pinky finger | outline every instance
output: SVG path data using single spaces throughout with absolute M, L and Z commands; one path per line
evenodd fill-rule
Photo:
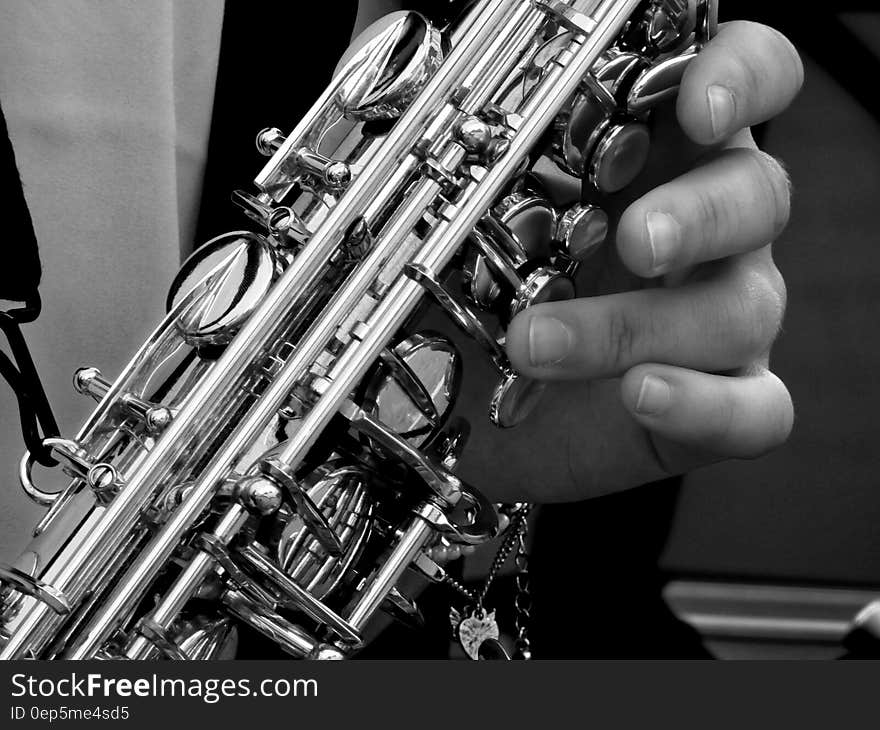
M 621 381 L 622 402 L 637 421 L 654 435 L 687 447 L 724 457 L 755 458 L 786 442 L 793 424 L 793 406 L 788 390 L 779 378 L 766 369 L 743 376 L 720 376 L 661 364 L 642 364 L 629 370 Z

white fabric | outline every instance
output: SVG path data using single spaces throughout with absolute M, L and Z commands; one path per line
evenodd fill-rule
M 222 22 L 223 1 L 175 2 L 171 0 L 27 0 L 0 2 L 0 95 L 40 246 L 43 269 L 43 314 L 36 324 L 26 326 L 26 335 L 64 434 L 74 433 L 93 405 L 72 391 L 71 377 L 77 366 L 96 365 L 112 379 L 163 314 L 165 293 L 179 263 L 181 250 L 191 245 L 205 159 Z M 23 449 L 14 399 L 4 385 L 0 394 L 0 560 L 8 560 L 25 542 L 36 512 L 18 488 L 15 467 Z

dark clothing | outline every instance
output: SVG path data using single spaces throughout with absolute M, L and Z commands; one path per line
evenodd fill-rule
M 662 591 L 666 579 L 657 565 L 666 541 L 679 492 L 678 480 L 670 480 L 576 504 L 543 506 L 535 523 L 534 543 L 530 563 L 531 589 L 533 605 L 529 626 L 534 658 L 710 658 L 697 633 L 674 616 L 663 600 Z M 361 655 L 368 658 L 447 658 L 450 633 L 448 617 L 449 603 L 455 596 L 444 586 L 428 589 L 417 601 L 426 618 L 427 629 L 419 634 L 399 626 L 390 628 Z M 487 600 L 487 606 L 495 610 L 501 629 L 513 629 L 513 578 L 498 579 Z
M 535 541 L 530 571 L 534 603 L 532 635 L 534 654 L 541 658 L 661 658 L 709 658 L 696 632 L 675 617 L 663 600 L 662 591 L 667 579 L 658 566 L 675 512 L 681 480 L 674 479 L 572 505 L 553 505 L 542 508 L 535 529 Z

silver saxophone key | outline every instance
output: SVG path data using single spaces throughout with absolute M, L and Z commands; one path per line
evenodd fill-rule
M 76 373 L 75 388 L 97 402 L 75 435 L 44 442 L 68 479 L 60 489 L 41 486 L 34 454 L 23 455 L 19 477 L 27 497 L 46 509 L 17 562 L 0 568 L 0 658 L 79 659 L 214 659 L 233 655 L 241 626 L 258 631 L 292 657 L 332 660 L 354 656 L 380 627 L 379 612 L 418 627 L 423 615 L 401 581 L 406 573 L 448 584 L 450 577 L 428 552 L 439 545 L 448 560 L 494 539 L 504 522 L 494 505 L 455 472 L 469 429 L 462 416 L 463 398 L 478 399 L 489 421 L 502 428 L 527 427 L 545 386 L 514 371 L 503 346 L 511 320 L 536 304 L 575 297 L 574 270 L 602 246 L 611 228 L 605 198 L 633 182 L 648 155 L 651 110 L 674 94 L 684 68 L 711 35 L 716 11 L 711 0 L 478 0 L 455 22 L 441 29 L 417 12 L 396 12 L 370 26 L 345 54 L 327 87 L 293 128 L 259 130 L 256 145 L 265 159 L 249 190 L 233 191 L 233 201 L 257 230 L 228 232 L 195 249 L 171 285 L 165 315 L 114 379 L 90 367 Z M 506 658 L 495 613 L 478 609 L 456 617 L 456 635 L 471 658 Z M 581 202 L 558 211 L 533 184 L 535 167 L 555 164 L 582 188 Z M 497 373 L 494 388 L 471 388 L 463 339 L 471 339 Z M 432 310 L 443 312 L 461 332 L 439 333 L 422 323 Z M 515 632 L 519 655 L 529 654 L 520 609 Z M 522 544 L 526 509 L 518 506 L 512 517 Z

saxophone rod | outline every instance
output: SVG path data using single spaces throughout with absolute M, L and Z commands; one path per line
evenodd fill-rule
M 619 3 L 604 16 L 588 39 L 574 54 L 567 65 L 556 69 L 522 111 L 524 122 L 507 152 L 491 169 L 479 184 L 472 183 L 466 194 L 467 201 L 433 230 L 421 248 L 419 257 L 413 262 L 436 272 L 446 266 L 460 244 L 474 227 L 532 146 L 555 116 L 554 99 L 560 95 L 564 98 L 573 93 L 602 50 L 617 34 L 639 0 L 631 0 L 627 4 Z M 352 389 L 395 331 L 400 320 L 411 313 L 423 295 L 421 284 L 401 276 L 370 319 L 366 334 L 357 347 L 345 351 L 334 369 L 329 387 L 306 417 L 302 427 L 291 439 L 279 457 L 291 464 L 297 465 L 318 437 L 312 428 L 323 428 L 338 410 Z M 368 585 L 353 610 L 350 621 L 359 625 L 378 605 L 379 591 Z M 399 552 L 410 560 L 426 542 L 431 532 L 416 524 L 417 518 L 406 533 L 409 542 Z M 390 561 L 380 579 L 397 578 L 406 565 Z M 584 41 L 581 35 L 572 42 L 578 46 Z
M 368 290 L 391 255 L 398 261 L 397 275 L 408 257 L 401 259 L 399 248 L 407 246 L 406 237 L 439 192 L 440 185 L 432 179 L 423 179 L 408 195 L 406 200 L 389 221 L 373 249 L 306 334 L 282 372 L 267 392 L 263 394 L 257 409 L 287 395 L 302 371 L 317 356 L 337 327 Z M 172 587 L 154 609 L 150 619 L 159 626 L 168 626 L 213 566 L 213 558 L 201 552 L 190 563 Z M 496 36 L 487 52 L 482 54 L 478 66 L 487 65 L 490 58 L 509 71 L 519 58 L 515 52 L 524 34 L 534 32 L 545 16 L 527 3 L 521 3 L 507 22 L 516 32 L 512 38 Z M 149 643 L 142 637 L 136 637 L 125 651 L 130 659 L 145 656 L 150 650 Z M 451 146 L 451 154 L 443 162 L 451 167 L 458 166 L 465 151 L 457 144 Z M 492 89 L 482 86 L 478 92 L 483 103 L 487 101 Z M 210 487 L 212 474 L 206 474 L 203 481 L 206 489 Z M 214 533 L 219 540 L 228 541 L 232 535 Z M 261 422 L 273 411 L 267 410 L 267 415 L 254 414 L 254 418 Z M 166 540 L 166 546 L 178 543 L 179 535 Z M 246 440 L 246 436 L 230 438 L 230 444 Z M 218 468 L 223 465 L 223 455 L 214 462 Z M 402 562 L 401 570 L 409 563 L 411 557 Z M 457 114 L 462 113 L 451 107 L 447 111 Z M 405 162 L 399 169 L 410 167 Z M 396 185 L 401 184 L 396 179 L 391 182 Z M 294 380 L 284 377 L 287 372 Z M 419 162 L 411 155 L 413 164 Z
M 619 31 L 639 0 L 632 0 L 628 4 L 613 8 L 603 16 L 587 43 L 580 36 L 575 42 L 579 48 L 565 67 L 557 67 L 522 111 L 525 122 L 515 137 L 507 154 L 492 167 L 480 184 L 471 186 L 466 202 L 453 216 L 435 229 L 421 247 L 421 254 L 414 263 L 420 263 L 435 271 L 445 266 L 460 244 L 472 229 L 555 115 L 554 100 L 572 94 L 600 53 Z M 305 418 L 301 426 L 279 457 L 295 468 L 323 429 L 392 335 L 421 299 L 422 289 L 416 282 L 401 277 L 370 319 L 367 337 L 357 347 L 347 349 L 334 369 L 329 387 Z M 430 531 L 413 524 L 407 534 L 420 542 L 410 542 L 400 553 L 401 560 L 389 561 L 386 572 L 367 587 L 353 610 L 351 621 L 360 624 L 378 604 L 383 591 L 373 589 L 377 584 L 385 588 L 391 579 L 396 580 L 408 562 L 430 536 Z M 164 603 L 152 619 L 158 623 L 170 619 L 181 606 L 182 592 L 177 594 L 177 601 Z M 211 562 L 206 558 L 198 566 L 208 568 Z M 194 580 L 197 576 L 188 571 L 188 580 Z M 193 582 L 188 584 L 190 592 L 197 584 Z
M 274 313 L 277 309 L 278 302 L 282 295 L 270 296 L 266 304 L 255 316 L 256 324 L 252 321 L 251 325 L 247 328 L 237 340 L 235 344 L 238 344 L 237 348 L 233 347 L 231 352 L 227 351 L 227 353 L 212 373 L 214 375 L 219 372 L 220 374 L 218 378 L 229 373 L 229 369 L 221 366 L 224 365 L 228 365 L 231 359 L 235 364 L 235 360 L 234 356 L 244 357 L 240 354 L 242 350 L 247 350 L 247 347 L 241 345 L 241 340 L 246 339 L 250 342 L 254 342 L 253 338 L 259 335 L 261 328 L 269 328 L 266 324 L 266 319 L 268 315 L 266 315 L 267 309 L 270 313 Z M 314 255 L 318 257 L 321 256 L 320 251 L 327 249 L 329 248 L 332 252 L 334 240 L 331 233 L 327 230 L 333 228 L 329 223 L 323 227 L 324 234 L 322 239 L 321 231 L 316 234 L 316 238 L 321 242 L 324 248 L 319 250 L 319 253 Z M 338 220 L 343 220 L 346 218 L 343 214 L 348 212 L 345 204 L 351 200 L 357 186 L 353 185 L 351 190 L 348 195 L 346 195 L 342 202 L 334 212 L 336 213 L 335 219 L 331 215 L 331 220 L 335 220 L 338 224 Z M 283 278 L 278 287 L 278 289 L 283 290 L 285 294 L 289 294 L 293 290 L 294 298 L 298 287 L 295 286 L 296 282 L 291 282 L 291 273 L 289 270 L 287 278 Z M 299 274 L 306 275 L 309 271 L 309 263 L 315 259 L 304 258 L 305 263 L 301 264 L 298 268 L 295 264 L 291 270 L 298 270 Z M 162 455 L 168 457 L 173 455 L 173 451 L 171 448 L 166 446 L 165 449 L 159 448 L 151 455 L 154 459 L 154 465 L 158 459 L 158 452 L 163 452 Z M 185 433 L 184 427 L 187 422 L 182 412 L 179 423 L 184 424 L 179 426 L 175 435 L 179 437 Z M 572 76 L 580 76 L 582 71 L 586 71 L 589 67 L 595 57 L 594 55 L 593 59 L 589 59 L 583 67 L 583 69 L 578 69 Z M 605 41 L 601 33 L 592 34 L 597 38 L 597 45 L 601 50 L 601 46 Z M 552 117 L 552 108 L 551 110 L 551 114 L 543 118 L 539 118 L 537 125 L 541 126 Z M 389 156 L 379 155 L 381 163 L 390 160 L 393 162 L 393 158 L 389 153 Z M 144 482 L 150 483 L 148 479 L 144 478 L 138 486 L 140 489 L 136 491 L 143 491 L 147 488 L 144 486 Z M 163 440 L 164 444 L 167 445 L 171 440 L 172 433 L 168 432 Z M 83 643 L 85 646 L 97 640 L 96 635 L 91 638 L 87 638 Z M 558 93 L 565 94 L 567 89 L 573 89 L 574 86 L 568 85 L 563 85 L 563 90 L 555 92 Z M 135 491 L 135 483 L 133 481 L 125 492 L 129 493 Z M 209 378 L 209 384 L 208 389 L 214 390 L 216 383 L 212 382 L 214 378 Z M 389 144 L 395 140 L 389 139 L 383 147 L 383 154 L 385 150 L 384 147 L 390 145 L 393 149 L 393 146 Z M 191 406 L 193 401 L 198 399 L 192 397 L 185 406 Z M 7 646 L 7 651 L 15 651 L 15 645 Z M 478 26 L 478 28 L 484 28 L 493 25 L 492 23 L 487 23 L 482 26 Z M 399 128 L 407 117 L 405 116 L 398 124 L 396 128 Z M 181 522 L 192 515 L 181 515 Z M 489 196 L 493 195 L 497 188 L 493 187 L 491 192 L 489 192 Z M 204 388 L 195 392 L 197 394 L 204 394 Z M 111 506 L 111 510 L 108 510 L 112 516 L 113 507 L 116 507 L 118 503 Z M 363 186 L 360 190 L 363 194 L 363 191 L 368 190 L 368 187 Z M 511 151 L 511 159 L 518 156 Z M 116 511 L 117 513 L 122 512 L 122 507 L 119 507 Z M 422 108 L 431 106 L 427 103 L 425 103 Z M 309 245 L 310 253 L 311 253 L 314 247 Z M 194 498 L 192 501 L 194 505 L 198 502 Z M 158 475 L 153 475 L 154 479 L 158 479 Z M 580 78 L 575 78 L 575 85 L 579 79 Z M 411 290 L 416 290 L 416 287 L 410 287 Z M 471 205 L 471 209 L 479 206 Z M 347 207 L 349 208 L 353 208 L 354 204 Z M 30 616 L 32 623 L 34 616 Z M 496 4 L 496 7 L 500 7 L 500 4 Z M 273 408 L 266 407 L 270 410 L 273 410 Z M 617 28 L 615 28 L 613 32 L 616 32 Z M 303 284 L 304 288 L 308 284 Z M 149 469 L 146 474 L 150 474 Z M 627 11 L 629 10 L 629 6 L 627 6 Z M 227 374 L 227 380 L 230 378 Z M 86 555 L 89 552 L 84 551 Z M 209 497 L 210 493 L 205 496 Z M 398 134 L 398 139 L 401 137 Z M 247 334 L 251 337 L 246 337 Z M 500 176 L 497 174 L 496 178 Z M 481 202 L 479 205 L 483 205 Z M 487 205 L 483 207 L 488 207 Z
M 113 501 L 77 553 L 58 574 L 55 585 L 78 604 L 96 571 L 119 546 L 136 522 L 141 508 L 169 475 L 173 465 L 186 451 L 195 452 L 199 414 L 210 411 L 219 412 L 227 395 L 237 390 L 237 379 L 251 361 L 260 354 L 260 349 L 301 306 L 303 299 L 319 276 L 326 261 L 339 245 L 344 231 L 359 217 L 361 211 L 384 191 L 382 184 L 402 156 L 409 151 L 434 110 L 440 107 L 458 80 L 463 77 L 482 48 L 502 29 L 511 0 L 481 0 L 476 10 L 488 22 L 472 24 L 447 60 L 429 81 L 421 97 L 423 103 L 409 108 L 378 148 L 371 174 L 357 177 L 347 192 L 246 325 L 207 375 L 182 404 L 180 412 L 146 459 L 142 468 Z M 27 647 L 40 646 L 61 620 L 42 604 L 36 603 L 22 619 L 0 654 L 0 658 L 15 658 Z M 211 493 L 198 493 L 199 504 L 192 498 L 181 510 L 181 521 L 173 520 L 173 527 L 185 530 L 182 520 L 190 520 L 209 500 Z M 332 95 L 330 88 L 297 128 L 302 133 L 323 110 Z M 90 656 L 104 632 L 100 631 L 94 636 L 83 636 L 81 656 Z M 283 147 L 266 166 L 279 165 L 283 162 Z
M 464 195 L 465 202 L 451 210 L 449 215 L 436 226 L 422 245 L 414 264 L 421 264 L 433 271 L 439 271 L 448 264 L 458 247 L 476 225 L 557 113 L 555 99 L 567 97 L 574 92 L 599 55 L 617 34 L 640 0 L 615 1 L 605 0 L 602 7 L 607 9 L 586 43 L 581 35 L 573 41 L 579 47 L 567 64 L 555 68 L 522 110 L 523 123 L 511 142 L 510 148 L 488 171 L 479 183 L 472 182 Z M 281 459 L 295 468 L 369 366 L 377 357 L 402 320 L 409 316 L 421 298 L 422 289 L 418 283 L 401 276 L 368 321 L 367 333 L 357 347 L 346 349 L 332 371 L 330 385 L 306 416 L 300 428 L 291 438 L 280 455 Z
M 295 314 L 319 278 L 328 259 L 338 247 L 344 235 L 372 200 L 394 193 L 384 184 L 401 160 L 411 150 L 432 117 L 476 63 L 490 63 L 494 60 L 481 58 L 486 47 L 496 35 L 510 31 L 511 0 L 482 0 L 474 11 L 485 22 L 473 23 L 428 83 L 419 98 L 419 103 L 410 106 L 377 149 L 369 174 L 358 176 L 303 250 L 211 370 L 181 405 L 180 412 L 146 459 L 141 470 L 109 506 L 99 525 L 88 537 L 82 549 L 59 575 L 58 586 L 75 599 L 80 598 L 97 563 L 118 546 L 119 535 L 129 531 L 137 520 L 140 507 L 169 475 L 174 462 L 194 446 L 200 413 L 220 411 L 224 399 L 237 389 L 239 376 L 260 353 L 263 343 L 273 340 L 281 326 Z M 214 489 L 228 467 L 228 463 L 211 468 L 183 505 L 178 509 L 147 550 L 115 590 L 109 604 L 94 617 L 94 630 L 86 631 L 71 649 L 71 657 L 91 657 L 136 595 L 131 589 L 149 582 L 160 564 L 152 563 L 154 553 L 168 555 L 213 494 Z M 59 619 L 38 604 L 23 621 L 21 629 L 12 636 L 0 656 L 14 657 L 41 633 L 48 635 L 50 625 Z M 258 418 L 269 418 L 288 394 L 278 395 L 278 403 L 269 403 L 265 395 L 256 406 Z M 259 428 L 255 418 L 247 418 L 238 433 Z M 282 164 L 286 143 L 267 166 Z M 230 456 L 238 449 L 229 449 L 223 452 Z

